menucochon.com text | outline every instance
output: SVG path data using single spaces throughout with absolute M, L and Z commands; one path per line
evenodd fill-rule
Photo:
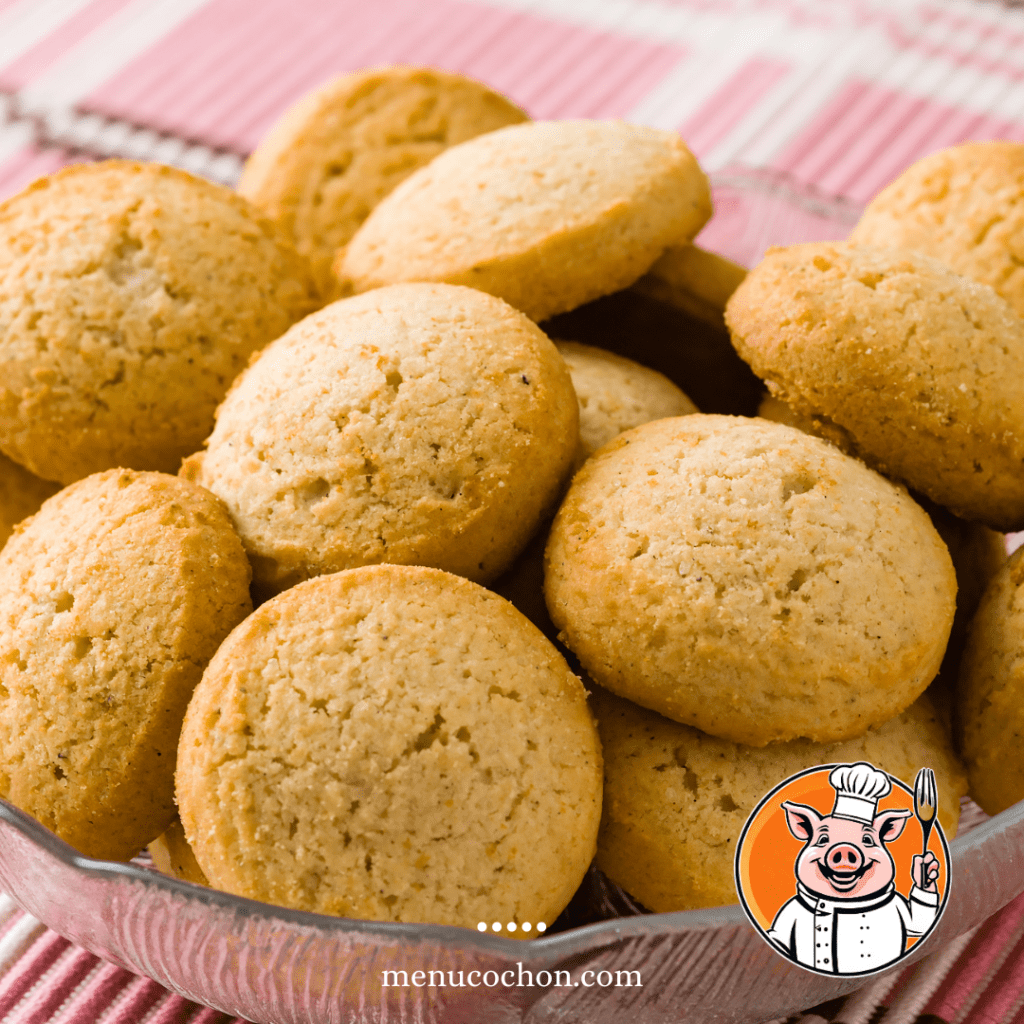
M 477 970 L 467 971 L 416 970 L 410 973 L 403 970 L 382 970 L 383 987 L 420 988 L 493 987 L 642 987 L 641 973 L 637 971 L 598 971 L 586 970 L 581 973 L 578 980 L 573 981 L 569 971 L 561 970 L 532 972 L 523 968 L 523 963 L 518 962 L 515 969 L 508 969 L 502 972 L 490 970 L 482 972 Z

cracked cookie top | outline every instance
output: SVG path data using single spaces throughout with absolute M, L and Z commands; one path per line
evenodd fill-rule
M 716 736 L 751 745 L 801 737 L 822 741 L 852 737 L 900 712 L 921 693 L 939 669 L 954 614 L 956 586 L 951 558 L 925 512 L 900 488 L 827 443 L 787 426 L 758 419 L 697 414 L 650 423 L 622 434 L 589 459 L 578 472 L 555 519 L 546 550 L 545 589 L 551 618 L 594 681 L 619 695 Z
M 251 355 L 319 304 L 308 265 L 253 206 L 227 189 L 165 166 L 112 161 L 77 165 L 40 180 L 0 207 L 0 449 L 42 478 L 67 483 L 114 466 L 176 473 L 182 458 L 196 450 L 212 428 L 215 408 Z
M 222 405 L 206 451 L 186 460 L 182 472 L 224 499 L 251 558 L 257 584 L 273 592 L 315 575 L 381 562 L 435 566 L 481 582 L 495 578 L 511 563 L 557 498 L 578 444 L 578 410 L 569 372 L 551 341 L 528 319 L 498 299 L 470 288 L 408 283 L 336 302 L 302 321 L 266 349 L 238 381 Z
M 27 811 L 79 851 L 95 857 L 127 861 L 174 820 L 173 769 L 181 723 L 193 689 L 220 642 L 251 609 L 248 563 L 221 503 L 201 488 L 164 474 L 112 470 L 75 483 L 45 502 L 37 515 L 19 525 L 0 556 L 0 795 Z
M 272 218 L 310 261 L 325 295 L 338 286 L 330 270 L 336 251 L 349 241 L 375 206 L 405 178 L 451 146 L 495 129 L 528 120 L 527 115 L 504 97 L 472 79 L 435 69 L 398 66 L 366 69 L 335 79 L 303 97 L 277 122 L 247 161 L 237 190 Z
M 178 755 L 177 790 L 182 823 L 202 869 L 216 888 L 289 907 L 365 919 L 475 926 L 482 921 L 552 922 L 568 902 L 592 860 L 600 815 L 602 776 L 600 746 L 582 685 L 550 642 L 505 600 L 475 584 L 434 569 L 381 565 L 342 572 L 302 583 L 264 604 L 233 632 L 208 667 L 188 709 Z
M 971 142 L 936 152 L 913 164 L 871 201 L 849 239 L 858 244 L 909 249 L 934 257 L 961 274 L 993 287 L 1020 315 L 1024 317 L 1024 144 L 1007 141 Z
M 1024 322 L 993 289 L 956 273 L 938 261 L 915 252 L 836 243 L 810 243 L 770 251 L 730 298 L 725 315 L 735 348 L 776 396 L 792 406 L 797 415 L 818 421 L 818 430 L 889 476 L 899 479 L 959 516 L 1004 532 L 1024 528 Z

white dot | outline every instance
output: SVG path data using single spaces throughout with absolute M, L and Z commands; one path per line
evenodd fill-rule
M 494 922 L 492 925 L 492 930 L 495 932 L 500 932 L 502 926 L 500 922 Z
M 522 930 L 526 932 L 530 931 L 532 926 L 530 922 L 524 922 L 522 925 Z
M 487 924 L 484 922 L 479 922 L 477 926 L 478 931 L 483 932 L 487 931 Z
M 537 930 L 542 932 L 546 930 L 546 924 L 543 922 L 539 922 L 537 925 Z

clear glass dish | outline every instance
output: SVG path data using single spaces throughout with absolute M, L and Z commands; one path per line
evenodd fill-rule
M 592 869 L 563 923 L 594 921 L 525 942 L 453 927 L 365 922 L 286 910 L 170 879 L 140 865 L 101 862 L 84 858 L 18 809 L 0 800 L 0 889 L 55 931 L 113 963 L 153 979 L 188 998 L 260 1024 L 363 1024 L 391 1022 L 496 1024 L 553 1020 L 591 1024 L 629 1019 L 637 1024 L 767 1021 L 782 1017 L 855 990 L 863 979 L 829 979 L 801 969 L 774 953 L 747 923 L 739 906 L 666 914 L 641 914 L 628 897 Z M 719 215 L 705 233 L 704 245 L 750 266 L 768 245 L 846 235 L 858 212 L 850 204 L 797 189 L 783 179 L 738 170 L 721 176 L 715 185 Z M 967 801 L 960 835 L 951 843 L 953 866 L 949 907 L 934 935 L 895 970 L 938 950 L 1024 892 L 1024 801 L 990 820 Z M 442 971 L 455 986 L 414 985 L 416 972 Z M 638 972 L 643 984 L 615 986 L 618 972 Z M 384 972 L 407 972 L 409 987 L 397 986 Z M 548 972 L 558 985 L 537 984 L 539 973 Z M 606 977 L 614 981 L 610 987 L 585 983 Z

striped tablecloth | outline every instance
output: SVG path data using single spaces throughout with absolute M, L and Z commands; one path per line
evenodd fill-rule
M 796 238 L 836 237 L 835 196 L 851 224 L 864 202 L 910 163 L 933 150 L 970 139 L 1024 139 L 1024 11 L 982 0 L 351 0 L 0 0 L 0 199 L 70 161 L 117 155 L 170 162 L 230 184 L 246 156 L 280 112 L 299 95 L 332 75 L 379 63 L 429 64 L 473 75 L 504 92 L 538 118 L 617 117 L 681 132 L 717 186 L 718 212 L 701 237 L 704 245 L 749 264 L 758 258 L 749 227 L 769 215 L 780 183 L 802 198 L 778 229 Z M 208 1023 L 227 1019 L 92 956 L 49 931 L 0 894 L 0 1024 L 141 1024 Z M 1024 1024 L 1024 901 L 1023 896 L 947 950 L 846 999 L 810 1010 L 799 1020 L 899 1024 L 930 1021 Z M 730 189 L 730 181 L 765 181 L 764 194 Z

